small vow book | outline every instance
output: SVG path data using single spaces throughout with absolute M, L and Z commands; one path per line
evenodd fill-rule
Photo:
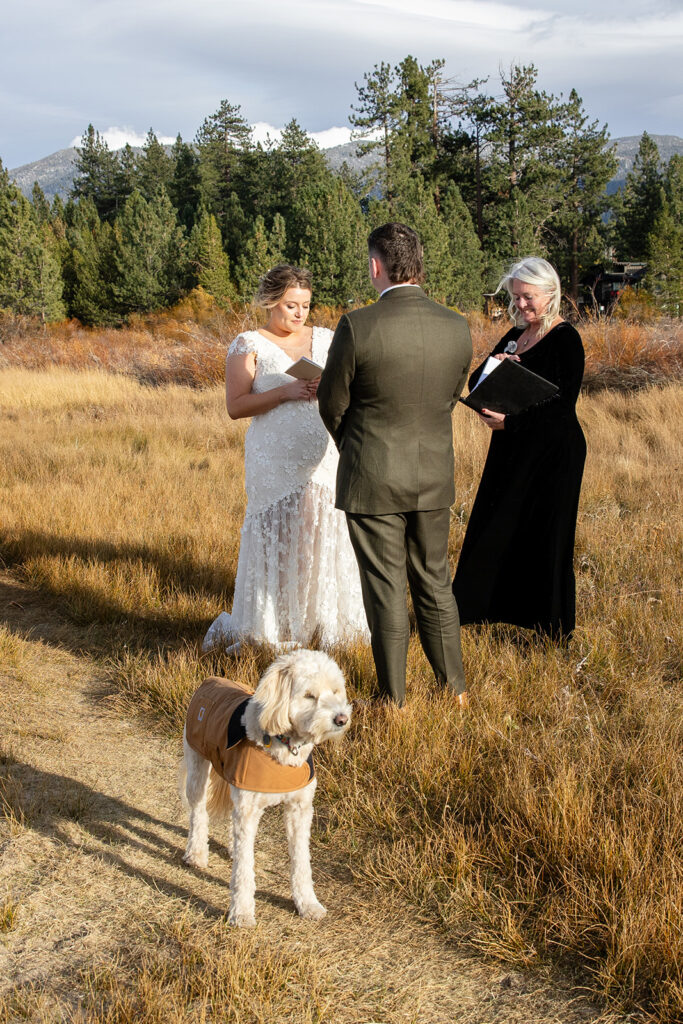
M 495 412 L 506 414 L 520 412 L 556 394 L 559 390 L 557 386 L 510 359 L 498 360 L 490 356 L 483 368 L 478 381 L 467 397 L 458 399 L 464 404 L 478 412 L 485 408 Z
M 302 380 L 314 380 L 320 377 L 324 367 L 306 357 L 302 357 L 285 371 L 289 375 Z

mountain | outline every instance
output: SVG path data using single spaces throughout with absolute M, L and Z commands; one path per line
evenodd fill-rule
M 75 148 L 67 148 L 56 152 L 40 160 L 30 163 L 9 171 L 10 175 L 25 195 L 30 198 L 34 182 L 38 182 L 46 196 L 51 202 L 57 193 L 65 200 L 68 196 L 76 171 L 75 163 L 77 155 Z
M 607 192 L 611 195 L 623 186 L 627 175 L 632 167 L 640 145 L 641 136 L 629 136 L 612 140 L 616 145 L 616 156 L 618 165 L 617 172 L 612 180 L 607 184 Z M 656 143 L 661 159 L 665 164 L 674 154 L 683 155 L 683 139 L 677 136 L 669 135 L 650 135 L 651 139 Z
M 75 163 L 77 155 L 75 147 L 58 151 L 42 159 L 11 170 L 10 174 L 25 195 L 30 197 L 34 182 L 38 182 L 50 202 L 57 193 L 65 200 L 68 196 L 75 174 Z M 641 136 L 629 136 L 611 140 L 616 146 L 618 169 L 614 179 L 608 183 L 607 192 L 612 194 L 620 188 L 633 165 L 640 141 Z M 373 161 L 372 155 L 357 156 L 357 143 L 349 142 L 325 150 L 326 158 L 332 170 L 339 171 L 345 161 L 353 171 L 365 170 Z M 651 135 L 665 163 L 674 154 L 683 155 L 683 138 L 672 135 Z

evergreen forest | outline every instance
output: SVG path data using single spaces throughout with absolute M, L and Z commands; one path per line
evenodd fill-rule
M 449 77 L 442 59 L 423 66 L 410 55 L 395 66 L 380 62 L 357 86 L 349 119 L 367 170 L 330 170 L 324 154 L 293 118 L 276 144 L 255 144 L 240 108 L 225 101 L 202 122 L 191 143 L 179 137 L 169 151 L 150 128 L 143 148 L 112 151 L 90 124 L 78 147 L 77 172 L 69 199 L 49 203 L 37 183 L 29 201 L 0 166 L 0 310 L 49 322 L 70 317 L 88 325 L 120 325 L 132 316 L 168 307 L 199 286 L 226 312 L 250 302 L 261 273 L 282 260 L 303 265 L 313 272 L 316 305 L 353 306 L 373 298 L 367 277 L 366 238 L 371 228 L 388 220 L 402 220 L 417 229 L 425 247 L 426 289 L 433 298 L 464 310 L 479 309 L 512 259 L 531 254 L 546 256 L 558 269 L 568 301 L 578 307 L 587 271 L 610 260 L 648 262 L 645 286 L 654 307 L 667 315 L 680 316 L 683 251 L 683 156 L 674 156 L 664 165 L 653 140 L 646 133 L 622 191 L 609 197 L 605 190 L 617 167 L 606 126 L 590 120 L 576 91 L 557 97 L 538 89 L 536 67 L 514 65 L 496 81 L 475 80 L 463 87 Z

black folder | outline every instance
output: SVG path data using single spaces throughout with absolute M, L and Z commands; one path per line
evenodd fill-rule
M 479 413 L 484 408 L 492 411 L 506 414 L 519 412 L 554 396 L 559 390 L 557 386 L 512 360 L 506 358 L 463 398 L 458 399 L 465 404 Z

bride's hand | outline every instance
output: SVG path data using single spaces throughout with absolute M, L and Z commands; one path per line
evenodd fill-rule
M 317 387 L 319 382 L 319 378 L 314 381 L 299 380 L 295 380 L 290 384 L 284 385 L 282 390 L 284 401 L 309 401 L 315 399 L 317 392 Z

